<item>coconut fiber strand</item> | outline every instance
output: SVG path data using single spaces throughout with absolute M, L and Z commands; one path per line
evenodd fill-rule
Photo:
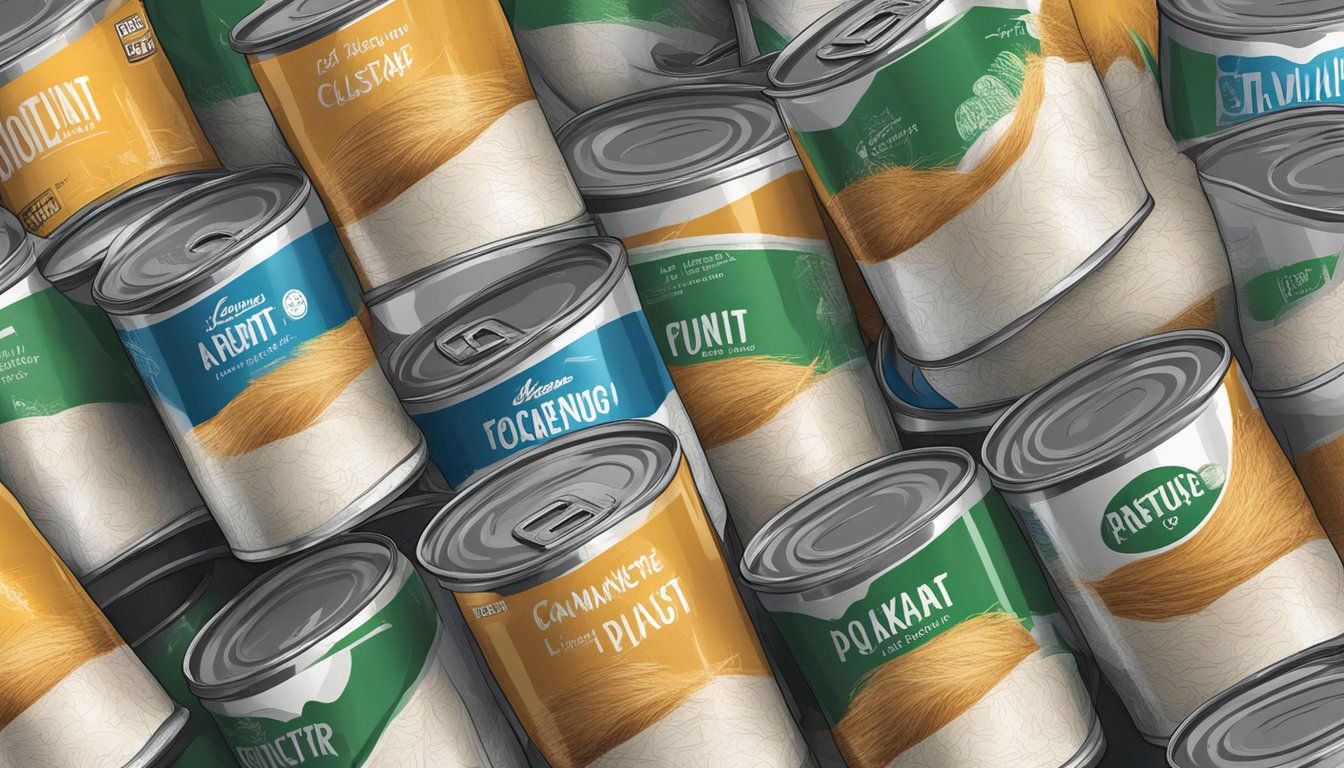
M 1296 455 L 1296 469 L 1319 518 L 1321 524 L 1337 550 L 1344 556 L 1344 437 L 1337 437 L 1330 442 L 1302 452 Z

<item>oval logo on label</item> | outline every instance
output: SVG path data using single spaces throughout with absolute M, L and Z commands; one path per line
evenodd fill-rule
M 1108 548 L 1118 553 L 1137 554 L 1159 550 L 1177 543 L 1192 534 L 1213 510 L 1226 482 L 1226 469 L 1211 463 L 1196 470 L 1178 466 L 1160 467 L 1146 471 L 1127 483 L 1111 500 L 1101 520 L 1101 538 Z

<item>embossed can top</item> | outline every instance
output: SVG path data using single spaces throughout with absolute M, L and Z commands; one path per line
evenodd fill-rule
M 1344 6 L 1335 0 L 1228 0 L 1157 0 L 1163 14 L 1188 28 L 1215 35 L 1257 35 L 1335 29 L 1344 24 Z

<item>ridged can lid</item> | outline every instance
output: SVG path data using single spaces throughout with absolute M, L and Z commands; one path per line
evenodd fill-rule
M 1198 0 L 1157 0 L 1163 14 L 1191 29 L 1215 35 L 1270 35 L 1306 31 L 1326 31 L 1344 24 L 1344 6 L 1335 0 Z

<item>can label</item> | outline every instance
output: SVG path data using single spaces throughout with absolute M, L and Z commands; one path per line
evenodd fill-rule
M 96 307 L 75 303 L 50 286 L 35 270 L 0 297 L 0 424 L 30 417 L 51 416 L 76 407 L 97 403 L 120 403 L 148 405 L 148 399 L 105 314 Z
M 431 458 L 451 485 L 458 486 L 477 472 L 510 456 L 575 429 L 625 419 L 647 418 L 656 414 L 673 390 L 672 382 L 658 354 L 643 312 L 636 311 L 606 322 L 486 390 L 436 410 L 411 415 L 426 437 Z
M 514 2 L 503 3 L 507 18 L 516 30 L 533 30 L 575 23 L 637 23 L 654 24 L 677 29 L 696 29 L 700 27 L 690 16 L 693 10 L 684 6 L 684 2 L 661 0 L 552 0 Z
M 1255 328 L 1274 324 L 1288 311 L 1324 296 L 1327 290 L 1337 287 L 1337 269 L 1340 253 L 1303 260 L 1286 266 L 1278 267 L 1256 274 L 1245 282 L 1242 291 L 1244 310 L 1249 317 L 1252 334 Z
M 362 766 L 417 687 L 428 665 L 439 663 L 433 652 L 440 628 L 427 589 L 411 569 L 392 602 L 342 637 L 318 660 L 275 688 L 235 701 L 206 701 L 240 765 L 246 768 L 268 768 L 313 763 L 334 768 Z
M 84 206 L 147 180 L 175 172 L 218 167 L 218 163 L 189 108 L 169 62 L 160 53 L 140 0 L 131 0 L 39 65 L 0 87 L 0 202 L 19 216 L 26 230 L 44 237 Z
M 260 0 L 216 0 L 189 2 L 178 0 L 148 0 L 146 5 L 158 36 L 188 99 L 193 105 L 208 106 L 232 99 L 258 93 L 258 87 L 244 56 L 236 53 L 228 45 L 229 34 L 233 27 L 262 4 Z
M 749 13 L 751 32 L 759 51 L 763 55 L 784 50 L 788 45 L 790 41 L 785 35 L 771 26 L 754 13 Z

